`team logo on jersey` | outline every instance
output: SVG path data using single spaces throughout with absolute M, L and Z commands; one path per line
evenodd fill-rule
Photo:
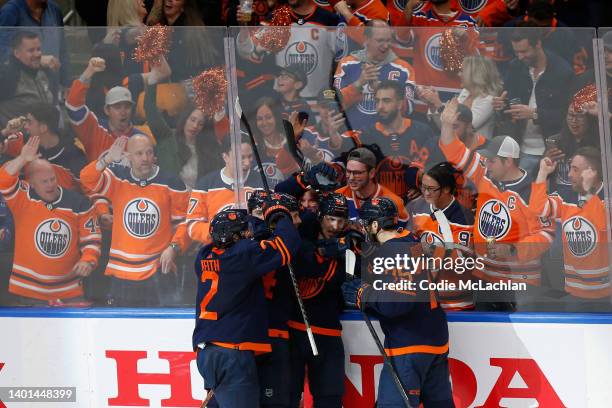
M 440 245 L 444 245 L 444 241 L 442 237 L 430 231 L 427 231 L 422 234 L 420 239 L 422 243 L 439 246 Z
M 35 241 L 38 251 L 43 255 L 50 258 L 58 258 L 64 255 L 68 249 L 72 238 L 72 232 L 70 226 L 64 221 L 60 219 L 50 219 L 44 221 L 36 227 L 35 236 Z
M 493 199 L 486 202 L 481 208 L 478 221 L 478 228 L 482 237 L 493 237 L 497 239 L 501 239 L 507 234 L 510 229 L 512 220 L 509 211 L 503 202 Z
M 440 33 L 432 36 L 427 42 L 425 48 L 425 55 L 427 62 L 430 66 L 436 70 L 440 71 L 444 70 L 440 55 L 440 39 L 442 34 Z
M 334 33 L 335 35 L 336 52 L 335 57 L 335 61 L 338 62 L 343 58 L 347 56 L 349 51 L 348 38 L 345 31 L 346 27 L 346 22 L 342 22 L 338 24 Z
M 160 222 L 160 211 L 157 205 L 152 201 L 146 198 L 136 198 L 129 202 L 125 208 L 123 215 L 124 224 L 129 234 L 137 238 L 148 238 L 158 230 Z
M 562 227 L 568 246 L 573 255 L 577 257 L 584 257 L 590 254 L 595 248 L 597 240 L 597 232 L 593 225 L 589 221 L 584 218 L 576 215 L 565 222 Z
M 262 165 L 265 175 L 269 182 L 271 188 L 277 184 L 285 178 L 282 173 L 277 167 L 276 163 L 270 162 L 263 162 Z M 259 171 L 257 166 L 253 167 L 253 171 Z
M 376 109 L 375 92 L 373 87 L 368 83 L 366 83 L 363 88 L 362 94 L 362 98 L 357 107 L 359 111 L 363 113 L 368 115 L 372 115 L 376 114 Z
M 326 0 L 314 0 L 314 3 L 318 5 L 319 6 L 328 7 L 330 6 L 328 1 Z
M 318 67 L 318 60 L 319 58 L 318 53 L 314 45 L 308 42 L 302 41 L 291 43 L 286 49 L 285 54 L 285 66 L 296 64 L 301 65 L 305 72 L 309 75 Z
M 488 0 L 459 0 L 460 7 L 467 13 L 470 14 L 476 13 L 482 10 L 486 5 Z

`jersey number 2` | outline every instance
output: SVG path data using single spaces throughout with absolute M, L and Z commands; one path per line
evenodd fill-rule
M 202 319 L 213 320 L 217 320 L 217 312 L 207 311 L 206 307 L 215 295 L 217 293 L 218 285 L 218 273 L 211 271 L 203 271 L 201 279 L 202 284 L 208 280 L 211 280 L 211 284 L 209 292 L 205 295 L 200 304 L 200 308 L 201 310 L 199 318 Z

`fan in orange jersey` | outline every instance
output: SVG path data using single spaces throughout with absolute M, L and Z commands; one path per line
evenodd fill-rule
M 154 155 L 152 143 L 147 136 L 136 135 L 129 138 L 122 136 L 116 140 L 106 154 L 101 156 L 99 160 L 89 163 L 81 172 L 81 181 L 84 187 L 107 198 L 113 205 L 112 237 L 109 261 L 104 274 L 112 276 L 110 296 L 114 304 L 136 306 L 159 304 L 159 287 L 157 270 L 161 267 L 161 272 L 165 274 L 176 269 L 175 259 L 178 253 L 186 249 L 185 235 L 182 231 L 188 199 L 188 193 L 184 184 L 177 177 L 167 174 L 154 164 Z M 115 166 L 108 167 L 110 163 L 127 158 L 131 167 Z M 127 148 L 127 154 L 123 151 Z
M 329 2 L 337 12 L 337 13 L 341 15 L 349 26 L 361 26 L 373 20 L 379 20 L 390 23 L 390 13 L 382 2 L 381 0 L 333 0 Z
M 529 205 L 530 209 L 543 217 L 550 217 L 561 223 L 565 272 L 565 289 L 570 295 L 584 299 L 604 299 L 610 297 L 610 265 L 608 253 L 607 236 L 606 207 L 604 202 L 601 157 L 601 152 L 593 147 L 582 147 L 576 151 L 570 165 L 569 177 L 573 189 L 579 194 L 578 203 L 567 203 L 557 194 L 546 195 L 546 184 L 548 176 L 554 172 L 557 163 L 546 157 L 542 159 L 538 175 L 533 185 Z
M 380 197 L 386 197 L 392 200 L 398 210 L 398 219 L 400 226 L 404 226 L 409 218 L 402 199 L 387 188 L 380 184 L 376 180 L 376 158 L 373 152 L 367 148 L 357 148 L 350 152 L 347 158 L 346 172 L 347 176 L 347 185 L 335 191 L 343 195 L 347 198 L 349 210 L 349 218 L 352 220 L 358 220 L 358 211 L 362 203 L 371 198 Z
M 100 249 L 101 238 L 95 219 L 93 207 L 85 197 L 75 192 L 59 187 L 53 166 L 45 160 L 39 159 L 38 150 L 40 139 L 34 135 L 23 147 L 19 155 L 0 168 L 0 191 L 15 219 L 15 251 L 11 277 L 9 283 L 9 292 L 19 296 L 21 301 L 28 303 L 26 298 L 47 301 L 59 299 L 78 299 L 83 297 L 82 278 L 88 276 L 97 265 Z M 21 169 L 26 166 L 27 182 L 19 180 L 18 176 Z
M 465 247 L 467 251 L 472 252 L 472 235 L 474 223 L 474 218 L 471 211 L 462 206 L 454 197 L 457 188 L 456 171 L 450 163 L 440 163 L 433 167 L 424 175 L 420 186 L 423 196 L 409 204 L 411 214 L 412 226 L 411 230 L 425 245 L 442 248 L 450 244 L 458 244 L 454 247 Z M 474 308 L 472 292 L 464 289 L 456 290 L 439 290 L 440 302 L 444 310 L 468 310 Z M 470 282 L 471 278 L 471 269 L 460 270 L 459 265 L 454 269 L 442 269 L 438 274 L 436 281 L 441 282 L 445 281 L 455 284 L 458 289 L 460 281 Z M 454 257 L 464 257 L 466 251 L 454 250 L 450 253 Z
M 207 244 L 211 242 L 209 234 L 210 221 L 218 212 L 236 207 L 235 198 L 237 188 L 242 195 L 240 201 L 245 203 L 255 188 L 261 188 L 261 180 L 256 172 L 252 171 L 253 151 L 249 141 L 243 137 L 241 144 L 241 164 L 242 178 L 240 187 L 236 182 L 236 173 L 234 169 L 235 158 L 230 137 L 226 137 L 223 141 L 222 156 L 226 166 L 209 174 L 198 181 L 195 187 L 191 192 L 186 220 L 187 227 L 185 231 L 192 240 Z
M 447 159 L 477 186 L 478 194 L 474 231 L 475 254 L 483 258 L 484 267 L 474 271 L 474 275 L 489 282 L 518 282 L 539 287 L 541 278 L 541 264 L 540 257 L 552 243 L 554 230 L 548 221 L 540 219 L 529 210 L 528 205 L 531 184 L 525 171 L 517 165 L 521 152 L 517 142 L 509 136 L 496 136 L 487 146 L 486 151 L 472 152 L 454 135 L 453 126 L 457 116 L 457 102 L 454 100 L 448 104 L 441 117 L 442 127 L 440 146 Z

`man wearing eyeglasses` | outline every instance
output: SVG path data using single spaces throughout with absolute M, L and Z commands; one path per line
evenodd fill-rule
M 362 147 L 356 149 L 349 153 L 346 166 L 346 175 L 347 185 L 335 191 L 341 194 L 347 198 L 349 209 L 349 217 L 352 221 L 358 219 L 358 210 L 363 202 L 369 199 L 377 197 L 386 197 L 392 200 L 398 209 L 400 226 L 404 226 L 408 220 L 409 216 L 404 206 L 403 200 L 389 189 L 377 181 L 376 176 L 376 158 L 374 154 L 371 150 Z

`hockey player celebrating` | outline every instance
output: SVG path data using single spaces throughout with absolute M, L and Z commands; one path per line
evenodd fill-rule
M 308 381 L 315 407 L 341 408 L 344 389 L 344 349 L 341 337 L 340 315 L 343 309 L 341 287 L 345 277 L 344 251 L 349 248 L 350 237 L 344 237 L 348 219 L 348 206 L 346 198 L 339 193 L 327 192 L 321 195 L 319 202 L 317 233 L 313 241 L 304 241 L 299 259 L 295 263 L 297 273 L 300 277 L 298 281 L 301 296 L 315 336 L 319 352 L 319 356 L 312 356 L 304 323 L 297 305 L 294 305 L 291 318 L 289 322 L 290 334 L 292 377 L 291 408 L 298 408 L 303 387 L 306 367 L 308 374 Z
M 272 351 L 268 336 L 268 322 L 262 276 L 289 263 L 300 245 L 300 238 L 292 222 L 285 198 L 278 194 L 272 194 L 264 204 L 264 218 L 269 225 L 275 227 L 275 233 L 268 240 L 256 241 L 245 239 L 248 227 L 246 211 L 233 209 L 220 212 L 212 220 L 210 230 L 213 242 L 201 249 L 196 260 L 195 267 L 198 283 L 196 303 L 196 323 L 192 339 L 194 350 L 198 350 L 197 365 L 207 388 L 213 390 L 219 406 L 235 408 L 258 406 L 259 396 L 258 377 L 254 354 Z
M 405 291 L 377 290 L 368 283 L 356 285 L 356 280 L 343 285 L 344 296 L 347 303 L 357 305 L 362 311 L 379 319 L 381 328 L 385 335 L 384 351 L 391 364 L 385 364 L 379 380 L 377 408 L 385 408 L 407 406 L 417 407 L 421 402 L 426 407 L 454 407 L 449 379 L 448 356 L 448 328 L 445 313 L 438 303 L 435 294 L 429 291 L 409 290 Z M 398 229 L 398 212 L 393 201 L 385 197 L 377 197 L 364 202 L 359 210 L 360 218 L 364 224 L 370 241 L 381 245 L 375 252 L 376 257 L 380 256 L 394 258 L 398 254 L 410 253 L 413 258 L 422 254 L 421 246 L 413 235 L 405 230 Z M 429 280 L 428 272 L 418 268 L 413 271 L 393 270 L 393 275 L 410 279 L 414 281 Z M 392 274 L 385 274 L 386 278 L 393 279 Z M 404 399 L 409 398 L 409 406 Z

